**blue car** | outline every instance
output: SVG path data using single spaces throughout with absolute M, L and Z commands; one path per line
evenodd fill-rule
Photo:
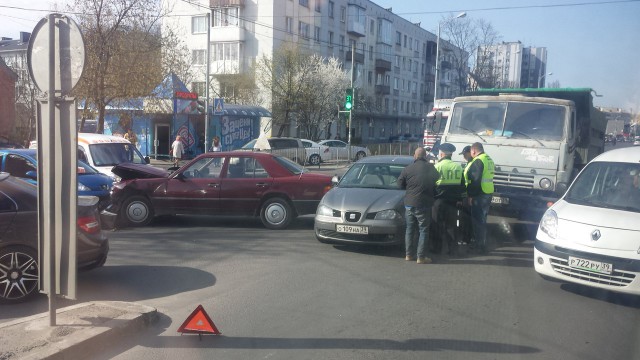
M 21 178 L 36 185 L 37 173 L 37 150 L 33 149 L 0 149 L 0 171 L 8 173 L 16 177 Z M 113 179 L 97 170 L 84 162 L 78 160 L 78 195 L 90 195 L 100 198 L 99 209 L 105 208 L 109 204 L 110 191 L 113 184 Z

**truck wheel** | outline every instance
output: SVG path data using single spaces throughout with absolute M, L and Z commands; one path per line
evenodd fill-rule
M 287 201 L 282 198 L 271 198 L 264 202 L 260 211 L 261 220 L 264 226 L 270 229 L 278 230 L 286 228 L 291 222 L 294 216 L 293 211 Z
M 37 259 L 37 252 L 33 249 L 21 246 L 19 247 L 8 247 L 0 250 L 0 282 L 0 303 L 6 304 L 23 302 L 34 296 L 38 293 L 38 283 L 39 273 Z
M 144 226 L 149 224 L 153 218 L 154 212 L 148 199 L 142 196 L 134 195 L 126 199 L 121 210 L 121 217 L 125 224 L 129 226 Z
M 321 161 L 321 157 L 317 154 L 312 154 L 309 158 L 308 163 L 315 166 L 319 165 Z

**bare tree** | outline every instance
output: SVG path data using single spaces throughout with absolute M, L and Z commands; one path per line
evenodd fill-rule
M 163 78 L 161 62 L 162 39 L 159 29 L 159 21 L 162 17 L 160 3 L 155 0 L 76 0 L 72 5 L 73 13 L 80 13 L 76 19 L 83 33 L 86 47 L 87 61 L 82 79 L 75 91 L 75 95 L 85 99 L 96 109 L 98 116 L 97 132 L 103 132 L 105 109 L 114 99 L 138 97 L 148 95 Z
M 497 31 L 493 28 L 492 24 L 482 19 L 478 19 L 476 23 L 479 35 L 475 57 L 474 56 L 475 63 L 473 67 L 472 74 L 476 81 L 476 84 L 481 87 L 490 88 L 496 87 L 499 78 L 498 67 L 494 66 L 493 61 L 494 57 L 492 53 L 491 46 L 500 42 L 501 38 Z

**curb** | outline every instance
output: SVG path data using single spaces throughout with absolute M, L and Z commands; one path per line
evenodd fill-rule
M 72 314 L 84 310 L 89 311 L 88 307 L 98 307 L 102 309 L 108 309 L 119 314 L 99 324 L 82 325 L 74 324 L 61 324 L 50 329 L 57 332 L 59 339 L 51 340 L 39 346 L 39 350 L 30 351 L 23 357 L 16 353 L 18 358 L 27 359 L 72 359 L 91 358 L 91 354 L 95 354 L 135 331 L 143 329 L 158 320 L 158 314 L 156 309 L 142 304 L 112 301 L 92 302 L 70 306 L 57 310 L 56 315 L 57 320 L 67 314 Z M 39 329 L 48 327 L 48 313 L 44 313 L 0 324 L 0 332 L 10 327 L 19 327 Z M 105 316 L 98 316 L 98 318 L 108 318 Z

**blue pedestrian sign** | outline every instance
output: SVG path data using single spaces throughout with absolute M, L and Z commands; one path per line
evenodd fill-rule
M 214 98 L 214 103 L 213 114 L 216 115 L 223 115 L 224 113 L 224 103 L 222 98 Z

